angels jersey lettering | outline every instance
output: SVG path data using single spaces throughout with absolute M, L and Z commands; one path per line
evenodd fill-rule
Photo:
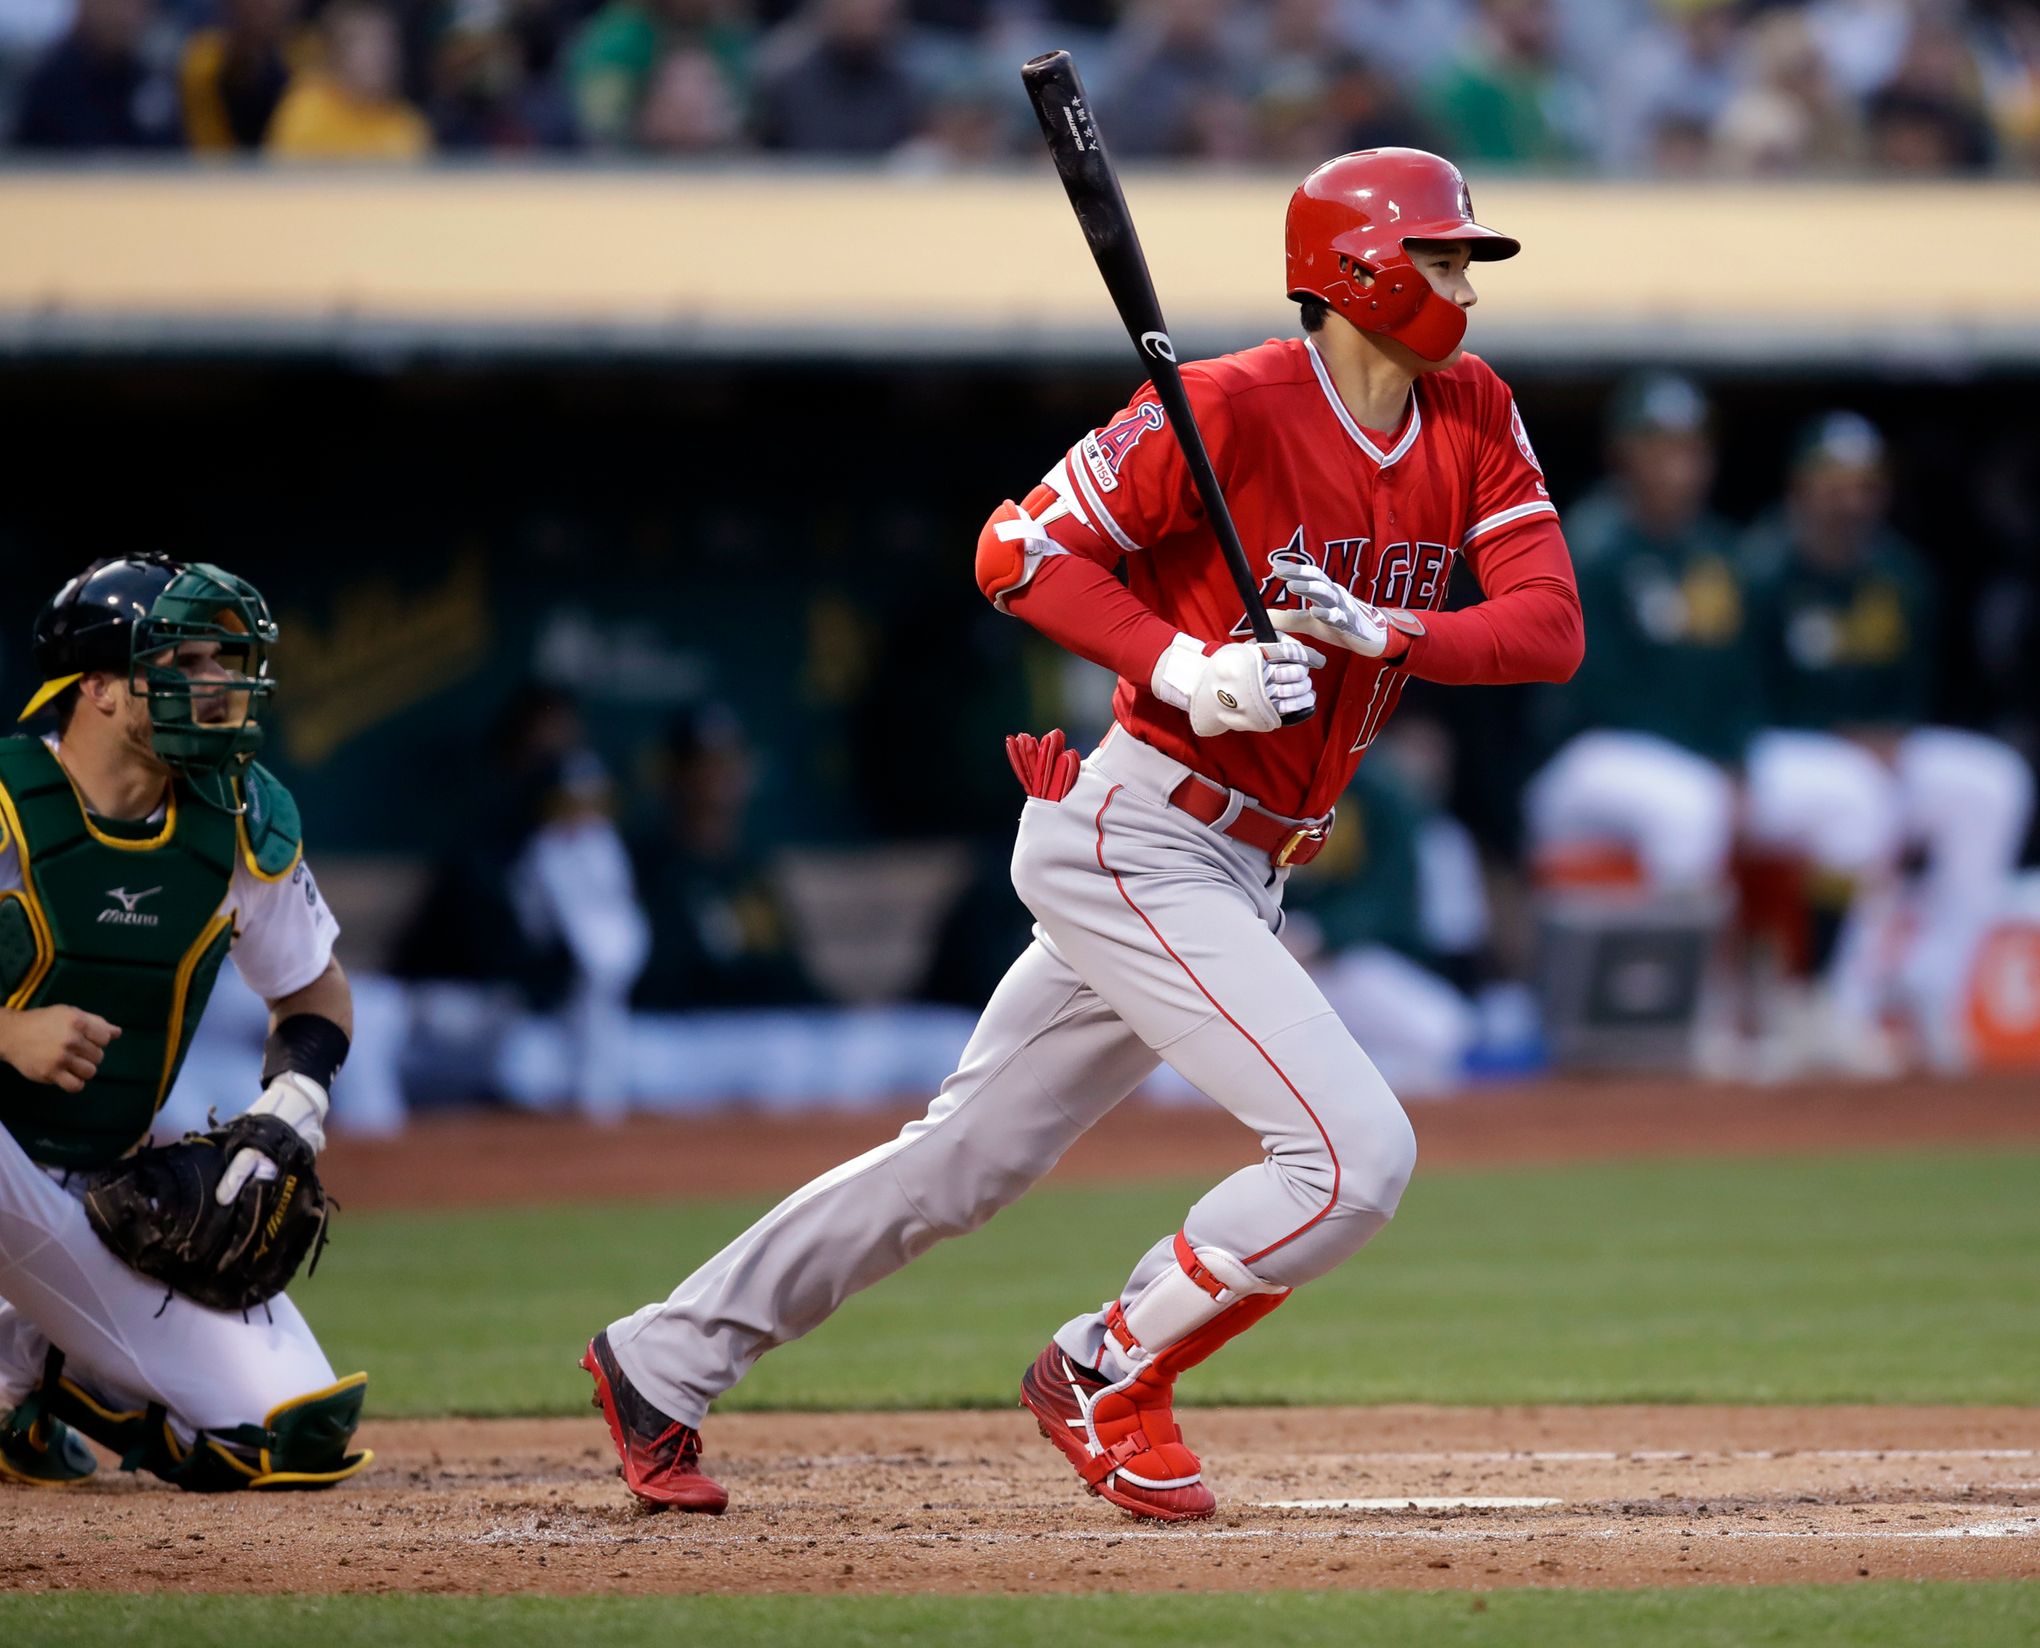
M 1309 340 L 1279 340 L 1227 357 L 1184 366 L 1185 385 L 1267 607 L 1286 604 L 1283 565 L 1312 561 L 1365 601 L 1422 613 L 1443 607 L 1455 562 L 1463 555 L 1478 580 L 1483 549 L 1526 523 L 1556 515 L 1511 392 L 1486 363 L 1470 353 L 1448 370 L 1417 378 L 1402 426 L 1384 435 L 1354 423 Z M 1063 549 L 1109 566 L 1126 561 L 1128 588 L 1168 623 L 1209 643 L 1250 636 L 1246 613 L 1181 456 L 1149 385 L 1122 413 L 1082 439 L 1045 479 L 1065 509 L 1046 512 L 1044 530 Z M 1328 812 L 1399 699 L 1406 677 L 1401 670 L 1339 649 L 1325 649 L 1328 663 L 1315 672 L 1319 707 L 1314 718 L 1275 733 L 1198 739 L 1185 714 L 1153 697 L 1148 682 L 1120 679 L 1114 698 L 1115 717 L 1137 736 L 1205 775 L 1292 817 Z

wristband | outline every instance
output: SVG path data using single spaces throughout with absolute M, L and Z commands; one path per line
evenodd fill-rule
M 262 1081 L 265 1087 L 283 1072 L 294 1071 L 308 1076 L 328 1091 L 350 1048 L 350 1038 L 335 1022 L 319 1014 L 295 1013 L 281 1021 L 270 1034 L 265 1045 Z
M 1203 642 L 1185 632 L 1178 632 L 1158 657 L 1151 674 L 1150 689 L 1161 701 L 1181 710 L 1187 710 L 1196 687 L 1206 668 L 1207 653 Z

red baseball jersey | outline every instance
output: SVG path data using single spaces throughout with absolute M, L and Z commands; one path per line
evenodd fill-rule
M 1556 512 L 1510 391 L 1487 364 L 1470 353 L 1449 369 L 1419 377 L 1402 427 L 1388 434 L 1367 431 L 1353 420 L 1310 341 L 1292 338 L 1183 368 L 1185 384 L 1244 547 L 1270 611 L 1289 603 L 1285 586 L 1269 562 L 1309 557 L 1366 602 L 1422 613 L 1442 607 L 1457 556 L 1466 556 L 1478 578 L 1483 552 L 1527 526 L 1552 527 Z M 1151 385 L 1120 414 L 1079 441 L 1044 480 L 1067 510 L 1043 510 L 1043 529 L 1061 548 L 1109 566 L 1126 558 L 1129 590 L 1166 622 L 1209 643 L 1252 638 L 1244 606 Z M 1115 717 L 1132 732 L 1201 773 L 1291 817 L 1328 812 L 1401 696 L 1407 672 L 1338 648 L 1322 648 L 1328 663 L 1314 673 L 1319 707 L 1311 720 L 1270 733 L 1197 738 L 1185 713 L 1155 698 L 1148 681 L 1121 678 L 1114 698 Z

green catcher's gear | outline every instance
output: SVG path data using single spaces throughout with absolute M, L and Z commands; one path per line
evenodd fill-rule
M 122 1029 L 80 1094 L 31 1082 L 0 1062 L 0 1120 L 35 1161 L 64 1168 L 95 1168 L 114 1161 L 143 1137 L 173 1083 L 234 935 L 227 899 L 237 852 L 251 873 L 272 882 L 292 873 L 301 853 L 295 803 L 259 764 L 241 776 L 247 804 L 232 815 L 194 803 L 188 781 L 177 779 L 161 822 L 131 823 L 90 817 L 58 760 L 38 738 L 0 738 L 0 845 L 14 847 L 24 885 L 0 894 L 0 1005 L 18 1011 L 57 1003 L 89 1010 Z
M 211 805 L 230 812 L 238 806 L 233 779 L 263 745 L 262 719 L 275 687 L 267 670 L 278 631 L 265 601 L 250 584 L 208 563 L 186 564 L 155 554 L 98 560 L 49 599 L 36 620 L 31 654 L 43 682 L 20 715 L 24 721 L 92 670 L 118 671 L 147 700 L 155 755 L 192 784 L 193 793 Z M 193 679 L 164 655 L 189 642 L 215 642 L 224 676 Z M 193 713 L 195 698 L 223 696 L 231 713 L 223 722 L 204 722 Z
M 270 1114 L 244 1114 L 208 1133 L 190 1135 L 173 1145 L 134 1152 L 93 1176 L 84 1201 L 91 1226 L 108 1248 L 130 1268 L 209 1308 L 241 1312 L 282 1293 L 309 1252 L 315 1269 L 330 1211 L 310 1145 L 285 1120 Z M 242 1149 L 254 1149 L 278 1167 L 275 1177 L 251 1177 L 225 1207 L 215 1197 L 228 1165 Z
M 63 1487 L 82 1482 L 96 1473 L 97 1461 L 79 1434 L 64 1422 L 26 1405 L 0 1418 L 0 1481 L 38 1487 Z
M 326 1388 L 278 1403 L 260 1422 L 200 1432 L 189 1445 L 180 1441 L 160 1404 L 124 1411 L 112 1409 L 61 1372 L 62 1356 L 53 1350 L 42 1386 L 15 1413 L 35 1422 L 58 1420 L 118 1455 L 122 1471 L 145 1470 L 189 1492 L 304 1490 L 328 1487 L 357 1474 L 373 1461 L 372 1450 L 348 1450 L 362 1412 L 367 1376 L 359 1371 Z

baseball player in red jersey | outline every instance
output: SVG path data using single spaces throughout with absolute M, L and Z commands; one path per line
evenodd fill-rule
M 1081 764 L 1057 734 L 1008 746 L 1028 793 L 1013 862 L 1014 886 L 1036 918 L 1034 940 L 995 992 L 958 1067 L 924 1118 L 789 1197 L 672 1293 L 597 1334 L 584 1357 L 632 1491 L 651 1504 L 720 1512 L 728 1496 L 700 1467 L 699 1423 L 763 1351 L 813 1329 L 846 1298 L 1016 1198 L 1163 1059 L 1260 1135 L 1265 1158 L 1219 1183 L 1138 1260 L 1119 1295 L 1063 1324 L 1021 1379 L 1021 1401 L 1094 1492 L 1137 1516 L 1171 1520 L 1210 1516 L 1216 1502 L 1171 1413 L 1175 1378 L 1362 1246 L 1392 1215 L 1414 1165 L 1414 1136 L 1395 1097 L 1278 935 L 1286 870 L 1313 857 L 1333 827 L 1332 807 L 1411 676 L 1453 684 L 1565 679 L 1582 657 L 1581 612 L 1556 514 L 1508 387 L 1460 344 L 1474 300 L 1468 264 L 1514 256 L 1518 243 L 1474 221 L 1465 181 L 1449 162 L 1418 151 L 1386 148 L 1339 157 L 1308 176 L 1288 208 L 1288 293 L 1302 303 L 1305 334 L 1183 369 L 1189 394 L 1281 641 L 1258 644 L 1152 389 L 1072 448 L 1026 498 L 996 510 L 979 540 L 977 579 L 994 604 L 1119 676 L 1113 729 Z M 1459 612 L 1440 611 L 1458 558 L 1465 557 L 1486 599 Z

